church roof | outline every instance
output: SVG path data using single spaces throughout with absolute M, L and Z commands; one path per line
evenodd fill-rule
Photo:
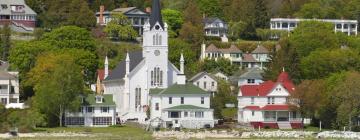
M 162 28 L 164 28 L 164 24 L 162 20 L 161 10 L 160 1 L 158 0 L 151 0 L 153 1 L 152 5 L 152 9 L 150 19 L 150 28 L 151 28 L 158 22 Z
M 115 80 L 124 78 L 124 77 L 126 73 L 126 63 L 124 59 L 123 61 L 119 62 L 116 67 L 112 71 L 109 75 L 105 80 Z M 129 52 L 130 62 L 130 73 L 143 59 L 142 52 L 140 51 L 136 51 L 134 52 Z
M 165 89 L 150 89 L 150 94 L 153 95 L 172 95 L 191 94 L 209 94 L 209 93 L 198 87 L 190 83 L 188 83 L 184 85 L 176 84 L 175 84 Z

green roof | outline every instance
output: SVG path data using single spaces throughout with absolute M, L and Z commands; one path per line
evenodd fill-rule
M 98 106 L 111 106 L 115 105 L 115 104 L 113 100 L 113 96 L 110 94 L 106 94 L 102 95 L 103 97 L 103 102 L 101 103 L 96 103 L 96 96 L 98 95 L 92 94 L 88 94 L 84 101 L 83 105 Z
M 209 94 L 209 93 L 198 87 L 190 83 L 188 83 L 184 85 L 176 84 L 175 84 L 165 89 L 160 89 L 156 88 L 154 89 L 150 89 L 150 95 L 159 95 L 176 94 L 205 94 Z
M 192 105 L 179 105 L 177 106 L 172 107 L 164 109 L 167 110 L 189 110 L 190 109 L 195 110 L 199 110 L 208 109 L 210 108 L 205 108 Z

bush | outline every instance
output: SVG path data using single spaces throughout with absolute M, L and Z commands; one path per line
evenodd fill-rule
M 221 41 L 221 38 L 216 36 L 205 36 L 205 40 L 208 41 Z
M 353 126 L 352 129 L 353 132 L 360 132 L 360 126 Z

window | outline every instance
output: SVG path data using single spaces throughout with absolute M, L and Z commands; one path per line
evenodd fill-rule
M 267 99 L 267 104 L 270 104 L 271 100 L 271 98 L 269 96 Z
M 168 118 L 181 118 L 181 112 L 175 112 L 169 111 L 168 114 Z
M 153 45 L 157 45 L 156 44 L 155 40 L 156 42 L 156 38 L 154 34 L 153 36 Z
M 348 24 L 344 24 L 344 29 L 348 29 Z
M 109 107 L 101 107 L 101 113 L 108 113 L 109 111 Z
M 255 83 L 255 79 L 247 79 L 247 83 L 251 84 Z
M 7 9 L 8 8 L 6 4 L 3 4 L 1 5 L 2 9 Z
M 136 88 L 135 91 L 135 108 L 136 108 L 141 105 L 141 88 Z
M 169 97 L 169 104 L 172 104 L 172 97 Z
M 254 97 L 251 97 L 251 104 L 254 104 Z
M 253 110 L 252 112 L 252 116 L 255 116 L 255 112 Z
M 213 88 L 215 86 L 215 82 L 212 82 L 211 85 Z
M 103 99 L 102 96 L 96 96 L 96 103 L 102 103 Z
M 18 98 L 9 98 L 9 103 L 18 103 Z
M 184 97 L 181 97 L 181 104 L 184 104 Z
M 297 115 L 296 111 L 293 111 L 292 114 L 292 118 L 297 118 Z
M 1 103 L 5 105 L 7 104 L 7 98 L 1 98 Z
M 272 104 L 275 104 L 275 97 L 272 97 Z
M 78 111 L 78 112 L 82 113 L 83 111 L 83 107 L 80 107 Z
M 184 117 L 188 117 L 188 112 L 184 112 Z
M 206 89 L 206 82 L 204 82 L 203 85 L 204 89 Z
M 93 107 L 87 107 L 87 111 L 88 113 L 92 113 L 94 109 Z
M 68 125 L 84 125 L 84 117 L 66 117 L 65 120 L 65 124 Z
M 288 23 L 282 23 L 282 28 L 287 28 L 288 27 Z
M 294 23 L 290 23 L 290 27 L 295 27 L 297 25 Z
M 204 97 L 201 97 L 201 104 L 204 104 Z
M 339 29 L 343 28 L 342 27 L 342 25 L 340 24 L 336 24 L 336 28 Z
M 158 45 L 162 45 L 162 36 L 160 34 L 159 38 Z
M 93 125 L 112 125 L 112 117 L 93 117 Z
M 203 118 L 204 116 L 204 112 L 195 112 L 195 118 Z
M 151 71 L 151 85 L 154 86 L 162 86 L 163 84 L 163 71 L 161 71 L 159 67 L 155 67 L 153 71 Z
M 159 108 L 159 103 L 155 103 L 155 110 L 157 110 L 158 112 Z
M 199 87 L 200 82 L 197 82 L 197 86 Z

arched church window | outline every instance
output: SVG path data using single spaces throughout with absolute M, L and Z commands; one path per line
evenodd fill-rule
M 157 45 L 162 45 L 162 36 L 160 34 L 159 39 L 159 44 Z
M 137 109 L 141 104 L 141 88 L 137 87 L 139 88 L 135 88 L 135 108 Z
M 155 85 L 154 84 L 154 71 L 151 71 L 151 86 Z
M 155 67 L 153 71 L 151 71 L 151 85 L 154 86 L 162 86 L 163 84 L 163 71 L 161 71 L 159 67 Z
M 163 85 L 163 71 L 160 71 L 160 85 Z
M 156 42 L 156 38 L 154 34 L 153 36 L 153 45 L 157 45 L 156 44 L 155 40 Z

